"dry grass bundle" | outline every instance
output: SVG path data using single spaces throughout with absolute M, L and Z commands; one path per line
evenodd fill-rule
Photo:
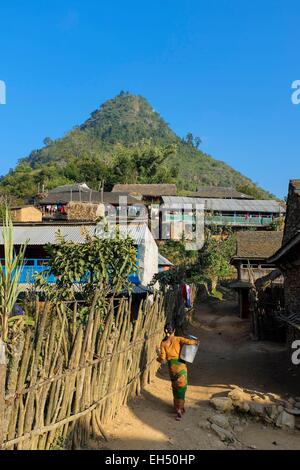
M 79 221 L 91 221 L 93 222 L 102 217 L 104 217 L 105 213 L 105 209 L 104 204 L 87 203 L 79 202 L 71 202 L 66 205 L 67 218 L 68 220 Z

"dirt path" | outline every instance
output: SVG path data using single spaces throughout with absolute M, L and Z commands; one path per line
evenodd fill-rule
M 122 409 L 118 417 L 107 431 L 109 436 L 109 442 L 105 444 L 101 442 L 100 447 L 113 450 L 147 449 L 151 450 L 172 449 L 219 449 L 234 448 L 234 446 L 223 443 L 211 430 L 207 430 L 203 424 L 213 412 L 207 401 L 214 395 L 220 394 L 229 389 L 231 384 L 263 392 L 273 392 L 285 397 L 291 395 L 300 396 L 300 382 L 285 367 L 285 350 L 280 344 L 251 341 L 249 337 L 249 323 L 238 318 L 235 311 L 235 304 L 229 301 L 202 307 L 196 313 L 193 324 L 188 332 L 201 338 L 201 347 L 194 364 L 189 366 L 189 386 L 187 394 L 187 411 L 181 423 L 175 421 L 172 406 L 172 396 L 167 367 L 163 366 L 159 371 L 156 378 L 144 391 L 142 397 L 132 401 Z M 238 438 L 245 448 L 249 446 L 259 449 L 300 449 L 300 431 L 284 431 L 264 424 L 253 419 L 241 419 L 238 428 Z

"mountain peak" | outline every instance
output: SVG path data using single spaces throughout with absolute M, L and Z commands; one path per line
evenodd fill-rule
M 80 126 L 75 128 L 58 140 L 44 139 L 45 146 L 32 152 L 28 157 L 21 160 L 15 170 L 11 170 L 8 175 L 1 180 L 0 189 L 21 198 L 29 197 L 35 192 L 38 185 L 45 184 L 49 190 L 56 186 L 75 183 L 84 178 L 90 185 L 99 186 L 99 182 L 106 178 L 107 185 L 123 182 L 122 177 L 117 181 L 112 170 L 117 154 L 121 159 L 124 154 L 124 149 L 144 141 L 151 141 L 154 160 L 156 151 L 175 144 L 176 152 L 171 152 L 161 168 L 160 183 L 166 183 L 170 174 L 180 191 L 193 191 L 202 186 L 215 186 L 232 187 L 258 198 L 268 198 L 269 194 L 258 187 L 250 180 L 223 162 L 214 159 L 199 149 L 191 133 L 187 139 L 182 139 L 175 134 L 164 120 L 144 97 L 122 91 L 119 95 L 105 102 Z M 128 171 L 128 183 L 136 183 L 137 175 L 131 174 L 124 156 L 124 172 Z M 143 179 L 143 183 L 152 182 L 150 176 L 148 181 Z M 124 145 L 122 149 L 116 144 Z
M 114 98 L 107 101 L 91 114 L 91 115 L 79 129 L 90 132 L 97 138 L 110 144 L 120 143 L 129 144 L 145 139 L 150 139 L 155 143 L 159 143 L 163 141 L 169 143 L 174 142 L 178 139 L 163 119 L 151 106 L 147 100 L 143 97 L 138 95 L 134 95 L 128 92 L 121 91 L 121 93 Z

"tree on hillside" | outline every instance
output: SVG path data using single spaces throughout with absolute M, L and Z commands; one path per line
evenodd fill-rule
M 176 148 L 174 145 L 162 146 L 154 146 L 149 141 L 127 147 L 120 145 L 116 145 L 112 164 L 110 168 L 109 183 L 112 185 L 118 183 L 164 183 L 173 182 L 176 175 L 176 168 L 170 169 L 164 164 L 167 158 L 176 153 Z
M 192 146 L 197 149 L 199 148 L 202 142 L 202 138 L 195 136 L 195 138 L 191 132 L 189 132 L 184 140 L 185 143 Z

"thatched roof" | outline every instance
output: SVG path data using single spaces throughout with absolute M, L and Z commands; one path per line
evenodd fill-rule
M 279 250 L 282 244 L 283 232 L 269 231 L 247 231 L 243 232 L 239 232 L 237 235 L 237 247 L 236 254 L 234 259 L 266 259 L 270 257 Z
M 154 197 L 165 196 L 175 196 L 177 193 L 177 188 L 175 184 L 118 184 L 114 186 L 112 192 L 124 192 L 130 194 L 139 194 L 143 196 L 150 196 Z

